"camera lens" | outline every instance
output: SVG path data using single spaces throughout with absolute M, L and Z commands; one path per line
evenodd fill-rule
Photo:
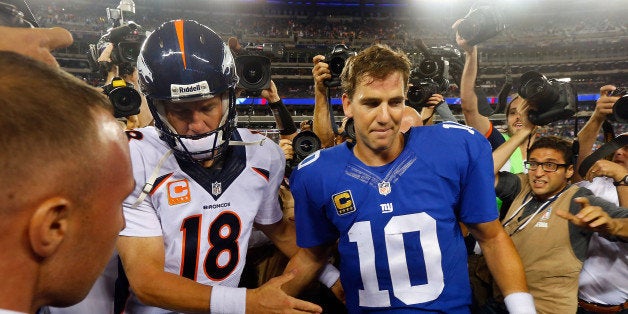
M 417 106 L 425 102 L 427 99 L 423 89 L 419 86 L 411 86 L 408 90 L 407 98 L 410 105 L 415 106 Z
M 257 84 L 262 80 L 263 76 L 262 64 L 256 63 L 246 63 L 248 64 L 244 65 L 243 72 L 243 79 L 250 84 Z
M 329 65 L 329 69 L 332 75 L 339 76 L 340 76 L 344 67 L 345 63 L 345 58 L 341 57 L 335 57 L 330 60 Z
M 119 88 L 115 88 L 108 94 L 110 101 L 113 105 L 114 109 L 114 115 L 116 118 L 120 118 L 129 116 L 134 115 L 139 113 L 141 102 L 141 98 L 139 94 L 135 89 L 128 87 L 121 87 Z
M 439 67 L 437 62 L 433 60 L 428 59 L 421 62 L 418 68 L 419 73 L 423 76 L 426 77 L 433 77 L 437 75 L 439 70 Z
M 531 71 L 523 74 L 521 78 L 521 85 L 519 93 L 523 98 L 534 103 L 543 104 L 552 104 L 558 99 L 559 95 L 558 90 L 544 76 L 537 72 Z
M 619 122 L 623 122 L 624 123 L 628 122 L 628 94 L 624 94 L 622 97 L 617 100 L 613 106 L 613 115 L 615 119 Z
M 293 147 L 294 151 L 297 156 L 301 160 L 321 148 L 321 143 L 319 138 L 313 132 L 309 131 L 301 131 L 293 140 Z
M 137 60 L 141 46 L 141 43 L 124 42 L 119 44 L 118 47 L 119 52 L 122 59 L 120 62 L 129 62 L 133 63 L 137 62 Z

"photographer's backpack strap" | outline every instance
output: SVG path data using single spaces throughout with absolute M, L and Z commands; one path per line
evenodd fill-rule
M 578 171 L 581 177 L 585 177 L 588 171 L 595 162 L 613 153 L 618 149 L 628 144 L 628 134 L 624 134 L 617 137 L 602 146 L 582 161 Z

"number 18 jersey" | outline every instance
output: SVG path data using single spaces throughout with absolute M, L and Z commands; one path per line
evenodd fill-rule
M 295 201 L 295 212 L 298 246 L 309 247 L 332 243 L 337 240 L 341 259 L 340 272 L 348 308 L 350 313 L 379 312 L 391 313 L 440 311 L 446 313 L 468 313 L 471 295 L 467 269 L 466 250 L 458 222 L 481 223 L 497 219 L 491 149 L 486 139 L 475 130 L 455 123 L 443 123 L 436 126 L 413 128 L 406 137 L 404 150 L 392 163 L 379 167 L 367 166 L 355 157 L 349 144 L 344 144 L 315 153 L 302 161 L 291 177 L 291 188 Z
M 231 146 L 220 169 L 205 168 L 197 163 L 178 159 L 171 154 L 159 168 L 159 160 L 169 151 L 169 147 L 160 139 L 154 128 L 148 127 L 129 132 L 131 155 L 136 188 L 123 204 L 126 226 L 120 235 L 138 237 L 163 236 L 165 255 L 165 271 L 182 276 L 206 285 L 220 285 L 237 287 L 245 263 L 248 244 L 254 222 L 265 225 L 279 221 L 283 217 L 278 200 L 278 189 L 283 178 L 285 163 L 282 151 L 276 143 L 260 134 L 254 134 L 245 129 L 237 129 L 233 139 L 248 142 L 256 142 L 265 139 L 262 145 Z M 146 199 L 136 209 L 132 206 L 156 168 L 160 169 Z M 164 310 L 143 306 L 136 300 L 131 300 L 128 304 L 138 306 L 127 311 L 134 313 L 169 313 Z

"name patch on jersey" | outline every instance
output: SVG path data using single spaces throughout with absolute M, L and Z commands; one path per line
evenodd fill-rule
M 168 195 L 168 201 L 169 205 L 176 205 L 190 202 L 191 199 L 189 183 L 187 179 L 183 179 L 168 183 L 167 187 Z
M 333 202 L 338 214 L 341 215 L 347 214 L 356 211 L 356 208 L 350 191 L 348 190 L 341 192 L 333 195 L 332 198 Z

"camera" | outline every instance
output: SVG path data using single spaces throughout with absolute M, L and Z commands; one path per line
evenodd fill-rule
M 465 39 L 470 46 L 474 46 L 495 36 L 506 28 L 501 14 L 489 5 L 480 5 L 472 8 L 459 24 L 457 30 L 461 37 Z
M 547 78 L 538 72 L 532 71 L 523 74 L 520 79 L 519 95 L 531 105 L 528 115 L 530 122 L 537 126 L 541 126 L 555 121 L 572 117 L 577 110 L 577 94 L 573 86 L 569 83 Z
M 627 123 L 628 121 L 628 91 L 624 87 L 619 87 L 612 91 L 607 95 L 612 96 L 622 96 L 613 104 L 613 115 L 609 116 L 609 120 L 618 122 Z
M 103 86 L 103 93 L 107 95 L 114 108 L 114 118 L 122 118 L 133 115 L 139 114 L 141 102 L 141 96 L 131 83 L 125 81 L 119 77 L 115 77 L 110 84 Z
M 237 87 L 244 89 L 244 96 L 259 97 L 262 91 L 269 88 L 271 83 L 271 59 L 280 59 L 283 55 L 284 50 L 282 45 L 265 43 L 260 45 L 251 43 L 247 43 L 243 48 L 237 51 L 233 51 L 237 56 L 235 59 L 237 75 L 240 79 Z
M 426 102 L 434 94 L 443 94 L 448 90 L 450 83 L 450 79 L 457 70 L 456 69 L 461 68 L 461 54 L 459 50 L 450 45 L 435 47 L 429 49 L 419 42 L 419 47 L 423 56 L 422 60 L 418 61 L 418 65 L 414 66 L 410 72 L 409 83 L 411 84 L 408 89 L 407 96 L 408 104 L 416 109 L 427 106 Z
M 328 63 L 331 76 L 331 78 L 323 82 L 326 87 L 337 87 L 341 85 L 340 76 L 344 68 L 347 59 L 358 54 L 354 51 L 349 49 L 345 44 L 339 44 L 335 45 L 329 54 L 325 56 L 325 62 Z
M 308 156 L 321 148 L 321 142 L 314 132 L 310 131 L 300 131 L 293 139 L 292 144 L 294 153 L 293 158 L 286 161 L 286 175 L 289 176 L 292 170 L 304 159 Z
M 354 121 L 353 117 L 347 119 L 345 123 L 344 128 L 342 135 L 347 138 L 355 142 L 356 140 L 355 128 Z
M 109 72 L 112 65 L 120 65 L 124 63 L 136 64 L 143 41 L 147 37 L 141 26 L 131 21 L 126 21 L 124 16 L 131 16 L 135 14 L 135 5 L 132 0 L 122 0 L 117 9 L 106 8 L 107 18 L 113 25 L 99 40 L 97 44 L 90 44 L 87 55 L 91 70 L 95 72 L 101 71 L 104 75 Z M 109 43 L 113 44 L 113 49 L 111 53 L 111 64 L 104 62 L 98 62 L 98 58 L 105 48 Z
M 271 77 L 270 66 L 271 62 L 269 58 L 261 55 L 248 55 L 244 56 L 239 56 L 235 58 L 236 70 L 237 74 L 240 79 L 237 86 L 244 89 L 244 96 L 249 96 L 256 97 L 261 95 L 261 91 L 270 87 L 271 83 Z

